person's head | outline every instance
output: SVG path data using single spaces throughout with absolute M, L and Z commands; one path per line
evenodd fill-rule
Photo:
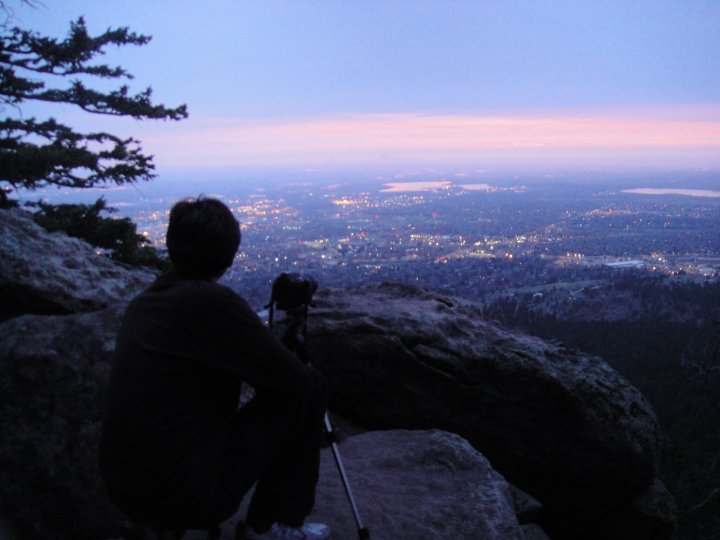
M 182 274 L 201 279 L 212 279 L 221 276 L 232 263 L 241 241 L 240 226 L 228 207 L 219 200 L 201 197 L 197 199 L 187 199 L 176 203 L 171 209 L 166 239 L 169 257 L 173 264 Z

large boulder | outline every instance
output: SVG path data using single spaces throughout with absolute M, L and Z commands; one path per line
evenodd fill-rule
M 0 324 L 0 459 L 0 524 L 3 517 L 18 531 L 17 540 L 93 540 L 116 537 L 120 516 L 107 498 L 100 479 L 96 458 L 105 390 L 116 333 L 124 306 L 116 304 L 102 311 L 62 316 L 21 316 Z M 456 538 L 499 540 L 522 538 L 509 486 L 484 457 L 458 436 L 437 431 L 423 432 L 396 431 L 383 433 L 374 432 L 347 438 L 340 445 L 344 463 L 362 513 L 375 538 L 413 539 Z M 354 525 L 331 454 L 325 450 L 317 500 L 316 517 L 332 524 L 338 538 L 355 538 Z M 226 524 L 222 538 L 232 540 L 232 524 Z
M 20 209 L 0 210 L 0 321 L 25 313 L 44 314 L 72 313 L 96 310 L 133 295 L 149 284 L 155 276 L 149 271 L 127 268 L 112 261 L 85 242 L 61 232 L 49 233 L 35 223 L 31 214 Z
M 63 316 L 20 316 L 0 324 L 0 472 L 0 513 L 17 529 L 24 539 L 88 539 L 110 538 L 118 522 L 118 514 L 107 498 L 100 480 L 97 464 L 97 452 L 106 382 L 110 368 L 110 360 L 123 309 L 119 304 L 101 311 Z
M 422 431 L 393 430 L 370 432 L 350 437 L 339 444 L 340 454 L 363 525 L 369 529 L 372 538 L 399 540 L 434 540 L 440 538 L 459 540 L 524 540 L 523 529 L 517 518 L 515 500 L 511 486 L 492 467 L 489 462 L 466 441 L 459 436 L 438 430 Z M 307 519 L 327 523 L 333 531 L 333 537 L 340 540 L 358 538 L 357 527 L 334 460 L 329 449 L 323 452 L 314 513 Z M 243 517 L 249 495 L 243 503 L 243 508 L 228 525 Z M 226 535 L 223 539 L 232 540 L 232 535 Z M 226 526 L 226 530 L 232 531 L 233 526 Z
M 516 516 L 510 485 L 492 467 L 489 461 L 460 436 L 440 431 L 379 431 L 355 436 L 339 445 L 342 458 L 364 525 L 370 530 L 372 538 L 403 540 L 434 540 L 440 538 L 463 540 L 522 540 L 521 528 Z M 356 527 L 334 464 L 326 452 L 318 493 L 314 518 L 327 521 L 335 533 L 336 538 L 354 539 Z
M 470 303 L 433 294 L 414 287 L 386 284 L 369 289 L 321 291 L 316 297 L 316 307 L 310 312 L 306 342 L 312 363 L 326 373 L 332 390 L 331 405 L 348 418 L 373 429 L 411 428 L 416 429 L 438 428 L 460 434 L 482 452 L 507 479 L 543 502 L 542 524 L 554 539 L 639 538 L 637 530 L 652 530 L 655 539 L 670 538 L 673 522 L 671 497 L 655 489 L 659 455 L 659 430 L 655 414 L 640 392 L 600 359 L 503 328 L 484 320 L 478 308 Z M 637 504 L 655 498 L 660 498 L 655 504 Z M 603 530 L 613 530 L 613 536 L 606 536 Z

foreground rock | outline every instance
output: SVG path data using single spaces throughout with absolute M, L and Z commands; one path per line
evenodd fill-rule
M 658 429 L 654 414 L 642 396 L 603 361 L 485 323 L 473 305 L 402 286 L 384 286 L 369 290 L 319 294 L 320 305 L 311 312 L 308 344 L 313 363 L 328 374 L 336 407 L 357 423 L 376 428 L 437 428 L 458 433 L 486 456 L 503 476 L 540 500 L 545 507 L 539 518 L 554 539 L 669 539 L 674 512 L 671 497 L 655 477 L 658 457 Z M 60 234 L 46 234 L 24 212 L 0 210 L 0 318 L 17 317 L 0 324 L 0 514 L 27 539 L 95 539 L 113 537 L 118 515 L 106 499 L 96 467 L 96 453 L 105 386 L 122 306 L 115 305 L 96 312 L 62 316 L 16 316 L 22 312 L 61 313 L 96 309 L 133 294 L 153 278 L 149 273 L 131 272 L 94 253 L 88 245 Z M 380 467 L 384 474 L 360 474 L 357 491 L 371 495 L 363 504 L 383 506 L 383 496 L 399 505 L 385 513 L 373 526 L 395 531 L 410 522 L 409 504 L 437 512 L 437 528 L 453 522 L 454 534 L 464 534 L 463 524 L 454 522 L 454 515 L 488 529 L 506 521 L 476 523 L 467 507 L 438 506 L 425 487 L 413 500 L 410 469 L 398 469 L 393 491 L 381 486 L 378 498 L 373 483 L 391 475 L 391 465 L 421 457 L 428 463 L 445 463 L 449 458 L 436 456 L 418 441 L 413 442 L 416 451 L 394 463 L 378 441 L 371 450 L 363 446 L 352 460 L 364 467 Z M 441 444 L 478 464 L 457 439 L 448 438 Z M 498 509 L 502 497 L 483 492 L 482 503 Z M 348 516 L 343 497 L 333 495 L 343 514 Z M 422 486 L 429 486 L 432 474 L 426 471 Z M 437 487 L 452 480 L 444 475 Z M 415 531 L 417 539 L 428 531 Z
M 18 209 L 0 210 L 0 307 L 0 321 L 25 313 L 45 314 L 68 313 L 96 310 L 133 295 L 149 284 L 154 276 L 149 272 L 135 269 L 130 270 L 96 253 L 94 248 L 85 242 L 62 233 L 49 233 L 36 224 L 28 212 Z
M 362 520 L 374 539 L 411 540 L 435 540 L 441 538 L 457 540 L 522 540 L 524 536 L 518 520 L 509 484 L 495 471 L 487 460 L 459 436 L 440 431 L 412 431 L 398 430 L 371 432 L 349 438 L 340 444 L 340 451 Z M 332 529 L 334 538 L 340 540 L 357 538 L 357 527 L 329 449 L 324 451 L 314 513 L 308 520 L 326 522 Z M 233 527 L 229 525 L 223 540 L 231 540 Z
M 460 434 L 482 452 L 505 477 L 543 502 L 542 524 L 553 539 L 606 539 L 670 538 L 673 520 L 671 498 L 657 480 L 659 430 L 655 415 L 642 395 L 603 361 L 535 338 L 505 330 L 485 321 L 472 304 L 431 294 L 416 288 L 394 285 L 346 292 L 327 291 L 317 296 L 318 305 L 310 312 L 308 346 L 313 363 L 328 375 L 332 392 L 332 404 L 345 416 L 370 428 L 438 428 Z
M 443 432 L 386 431 L 369 433 L 353 437 L 339 446 L 363 520 L 375 539 L 413 540 L 445 538 L 475 540 L 512 540 L 522 538 L 509 485 L 492 467 L 489 462 L 466 441 L 458 436 Z M 355 538 L 356 528 L 332 459 L 327 454 L 319 488 L 315 516 L 319 520 L 327 518 L 339 538 Z
M 0 514 L 17 529 L 24 539 L 92 539 L 111 538 L 119 516 L 107 499 L 99 478 L 96 462 L 103 400 L 115 338 L 123 307 L 115 306 L 102 311 L 65 316 L 28 316 L 18 317 L 0 324 L 0 473 Z
M 0 513 L 19 533 L 22 540 L 94 540 L 117 537 L 118 514 L 106 497 L 95 463 L 104 395 L 116 333 L 124 307 L 117 305 L 98 312 L 63 316 L 22 316 L 0 324 L 0 476 Z M 366 523 L 375 533 L 372 538 L 414 539 L 457 538 L 500 540 L 519 538 L 519 527 L 506 481 L 491 468 L 488 461 L 459 436 L 438 432 L 398 432 L 374 432 L 349 438 L 341 444 L 343 458 Z M 335 538 L 356 538 L 354 525 L 331 455 L 326 451 L 323 460 L 323 471 L 317 499 L 317 518 L 327 520 L 337 532 Z M 233 538 L 226 528 L 226 538 Z

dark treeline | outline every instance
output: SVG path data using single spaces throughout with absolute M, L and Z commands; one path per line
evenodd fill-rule
M 627 273 L 588 294 L 573 297 L 568 306 L 529 294 L 498 298 L 487 305 L 485 311 L 487 317 L 549 340 L 561 340 L 565 345 L 602 357 L 644 393 L 657 413 L 664 436 L 661 477 L 675 496 L 680 508 L 679 539 L 720 538 L 720 429 L 720 326 L 713 323 L 720 318 L 720 284 L 676 281 L 635 273 Z M 632 317 L 613 320 L 608 316 L 618 312 L 611 305 L 616 302 L 634 305 Z M 593 313 L 593 318 L 575 319 L 577 313 Z M 597 309 L 596 296 L 605 304 L 605 311 Z

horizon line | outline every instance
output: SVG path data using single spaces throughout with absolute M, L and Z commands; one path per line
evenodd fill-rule
M 707 107 L 707 115 L 699 115 L 699 109 L 691 109 L 692 114 L 678 115 L 678 109 L 666 109 L 666 114 L 649 116 L 643 113 L 632 117 L 593 115 L 473 115 L 413 113 L 330 115 L 311 118 L 252 119 L 234 118 L 192 118 L 169 129 L 149 129 L 140 139 L 164 166 L 235 166 L 248 167 L 269 166 L 386 165 L 395 162 L 403 163 L 500 162 L 560 160 L 563 164 L 612 159 L 628 164 L 635 156 L 644 160 L 655 158 L 666 163 L 676 159 L 686 163 L 688 157 L 703 156 L 701 166 L 720 165 L 720 108 Z

